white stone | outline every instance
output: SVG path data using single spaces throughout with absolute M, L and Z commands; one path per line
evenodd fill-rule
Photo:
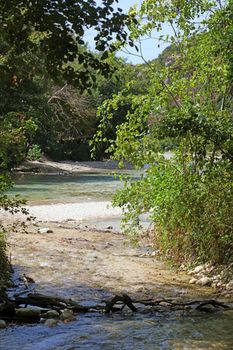
M 211 285 L 212 279 L 207 277 L 203 277 L 197 281 L 196 284 L 203 286 L 207 286 Z
M 195 284 L 197 282 L 197 278 L 191 278 L 189 282 L 189 284 Z
M 204 265 L 200 265 L 196 267 L 193 271 L 194 275 L 195 274 L 199 273 L 204 270 L 205 266 L 204 268 Z
M 7 325 L 5 321 L 0 319 L 0 329 L 4 329 L 8 326 Z
M 52 232 L 54 231 L 49 228 L 45 228 L 47 227 L 43 228 L 39 228 L 38 230 L 38 233 L 43 234 L 50 233 L 54 233 Z
M 223 284 L 222 286 L 222 282 L 219 281 L 216 286 L 216 287 L 221 288 L 222 288 Z
M 51 328 L 56 326 L 58 324 L 58 320 L 56 319 L 50 318 L 52 319 L 47 319 L 44 324 L 49 327 Z

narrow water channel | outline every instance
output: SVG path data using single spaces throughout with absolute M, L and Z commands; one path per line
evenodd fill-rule
M 102 350 L 176 350 L 203 349 L 229 350 L 233 349 L 233 311 L 208 314 L 198 312 L 194 314 L 172 313 L 143 313 L 133 314 L 127 310 L 123 313 L 107 316 L 103 314 L 93 313 L 86 315 L 77 315 L 75 321 L 66 324 L 60 323 L 54 328 L 49 328 L 42 324 L 22 325 L 10 325 L 6 330 L 0 330 L 0 350 L 72 350 L 79 349 Z M 121 269 L 117 270 L 117 262 L 121 263 L 126 272 L 131 271 L 132 276 L 127 276 L 139 290 L 138 283 L 143 288 L 154 288 L 154 294 L 168 291 L 169 295 L 181 295 L 186 292 L 183 285 L 173 281 L 169 274 L 164 272 L 164 284 L 166 279 L 166 287 L 162 285 L 161 280 L 157 281 L 155 275 L 159 274 L 160 264 L 153 270 L 154 261 L 147 259 L 140 258 L 141 268 L 137 270 L 137 252 L 134 248 L 125 246 L 121 241 L 121 237 L 103 233 L 101 237 L 91 233 L 86 234 L 73 230 L 65 230 L 65 236 L 43 236 L 43 240 L 37 235 L 23 235 L 20 242 L 15 241 L 17 253 L 16 261 L 18 269 L 30 274 L 35 274 L 38 284 L 39 292 L 48 291 L 58 295 L 62 295 L 62 285 L 66 285 L 65 296 L 80 300 L 95 300 L 110 295 L 113 288 L 110 279 L 111 275 L 118 279 L 118 283 L 130 290 L 127 280 Z M 76 177 L 44 176 L 24 176 L 17 179 L 17 184 L 13 191 L 27 197 L 31 205 L 39 204 L 43 205 L 51 203 L 76 204 L 99 203 L 110 200 L 114 190 L 120 186 L 119 182 L 114 176 L 89 174 L 83 174 Z M 120 217 L 111 218 L 107 216 L 102 219 L 94 219 L 87 223 L 99 222 L 106 226 L 109 221 L 118 221 Z M 25 247 L 25 242 L 32 248 L 29 252 Z M 114 242 L 118 242 L 119 248 L 114 248 Z M 77 288 L 83 285 L 84 280 L 86 284 L 84 288 Z M 144 270 L 146 275 L 143 283 Z M 73 246 L 66 243 L 73 242 Z M 43 250 L 47 251 L 46 257 Z

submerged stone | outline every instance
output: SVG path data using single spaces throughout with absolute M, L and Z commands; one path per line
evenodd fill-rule
M 7 325 L 5 321 L 0 319 L 0 329 L 4 329 L 8 326 Z
M 49 327 L 51 328 L 57 326 L 58 322 L 58 319 L 56 319 L 50 318 L 52 319 L 47 319 L 44 324 Z
M 75 319 L 73 314 L 72 310 L 66 309 L 64 309 L 61 314 L 60 317 L 61 320 L 66 321 L 64 320 L 68 321 L 71 321 Z

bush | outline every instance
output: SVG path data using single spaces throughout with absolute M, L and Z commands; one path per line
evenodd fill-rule
M 232 205 L 233 191 L 232 173 L 229 165 L 221 160 L 210 169 L 206 169 L 199 173 L 192 172 L 192 166 L 185 172 L 180 159 L 173 161 L 162 162 L 158 165 L 150 167 L 140 181 L 133 182 L 129 182 L 123 191 L 119 191 L 115 197 L 115 204 L 125 207 L 125 219 L 137 223 L 139 215 L 149 211 L 151 219 L 154 224 L 154 231 L 155 243 L 162 252 L 171 257 L 178 262 L 185 261 L 203 261 L 224 262 L 232 260 L 233 238 L 232 232 L 233 222 L 233 209 Z
M 28 151 L 27 158 L 27 159 L 32 161 L 39 160 L 41 159 L 42 153 L 40 146 L 37 144 L 35 144 L 31 146 Z

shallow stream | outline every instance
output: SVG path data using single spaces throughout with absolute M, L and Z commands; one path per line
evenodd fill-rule
M 200 298 L 200 293 L 187 284 L 185 277 L 179 276 L 154 258 L 141 257 L 140 252 L 136 249 L 125 244 L 121 235 L 111 233 L 83 232 L 79 229 L 64 227 L 62 232 L 59 224 L 53 224 L 53 234 L 42 236 L 38 234 L 28 234 L 12 236 L 12 243 L 15 254 L 12 258 L 19 272 L 28 274 L 36 280 L 36 289 L 41 292 L 63 295 L 63 288 L 65 286 L 64 296 L 83 302 L 95 302 L 110 295 L 122 287 L 129 293 L 144 293 L 153 291 L 154 296 L 167 296 L 192 298 Z M 96 313 L 85 315 L 77 315 L 75 322 L 61 323 L 54 328 L 49 328 L 42 324 L 24 325 L 19 326 L 11 325 L 6 330 L 0 330 L 0 350 L 73 350 L 77 349 L 104 350 L 177 350 L 204 349 L 229 350 L 233 349 L 233 312 L 229 311 L 210 314 L 200 313 L 193 314 L 171 313 L 140 313 L 134 314 L 126 311 L 122 314 L 107 315 Z M 119 186 L 119 182 L 113 176 L 88 174 L 83 174 L 77 177 L 43 176 L 25 176 L 19 179 L 13 192 L 28 196 L 29 201 L 34 204 L 63 203 L 77 203 L 99 202 L 110 199 L 113 191 Z M 107 217 L 102 220 L 94 218 L 91 223 L 98 220 L 105 226 L 111 218 Z M 209 292 L 203 289 L 203 298 L 208 297 Z

